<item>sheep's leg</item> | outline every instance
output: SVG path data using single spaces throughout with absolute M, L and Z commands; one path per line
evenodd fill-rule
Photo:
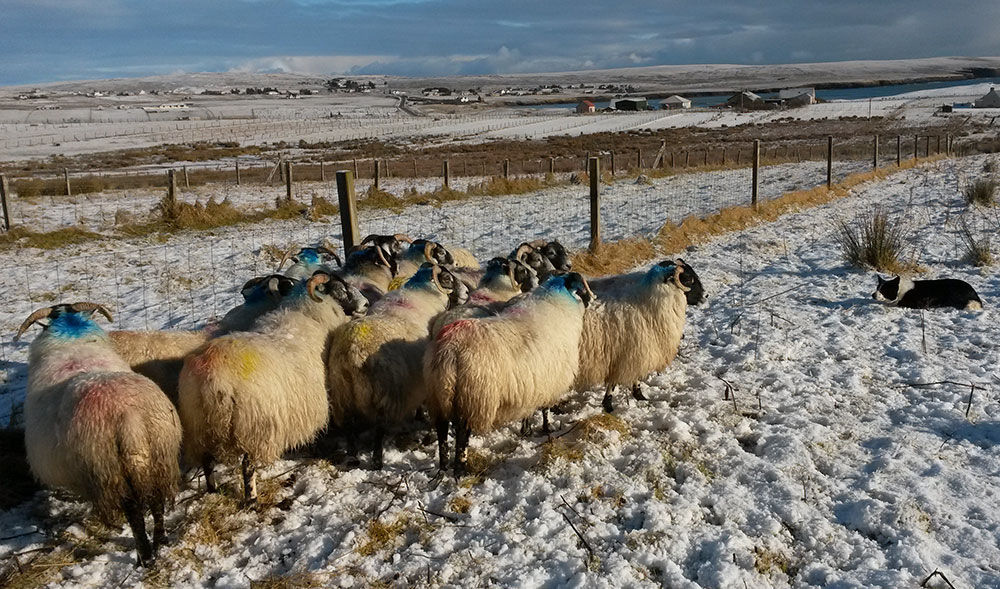
M 542 411 L 543 421 L 542 428 L 542 432 L 546 434 L 550 434 L 551 430 L 549 420 L 549 408 L 543 408 Z
M 530 435 L 532 430 L 531 425 L 531 421 L 530 417 L 521 420 L 520 433 L 521 437 L 526 437 Z
M 242 471 L 244 491 L 244 500 L 248 503 L 255 503 L 258 497 L 257 490 L 257 475 L 255 465 L 252 463 L 248 454 L 244 454 L 242 460 Z
M 448 437 L 449 421 L 445 419 L 438 419 L 435 424 L 438 442 L 439 468 L 443 471 L 447 468 L 448 460 Z
M 155 501 L 151 506 L 152 515 L 154 526 L 153 549 L 155 550 L 166 543 L 167 539 L 165 531 L 164 518 L 164 505 L 162 501 Z
M 146 534 L 144 515 L 142 507 L 138 502 L 128 498 L 124 503 L 123 508 L 128 523 L 132 531 L 135 540 L 137 552 L 137 566 L 143 566 L 148 567 L 152 565 L 153 561 L 153 551 Z
M 605 394 L 602 403 L 603 408 L 606 413 L 612 413 L 614 410 L 613 399 L 615 387 L 614 385 L 607 385 Z
M 384 427 L 381 420 L 379 420 L 374 424 L 373 433 L 373 439 L 372 443 L 373 451 L 372 453 L 373 465 L 374 470 L 381 470 L 383 466 Z
M 455 433 L 456 443 L 454 467 L 454 475 L 457 479 L 464 474 L 466 470 L 467 452 L 470 433 L 470 429 L 462 418 L 455 420 Z
M 213 470 L 214 468 L 214 462 L 212 456 L 206 453 L 202 457 L 202 464 L 206 485 L 206 492 L 213 493 L 217 492 L 217 487 L 215 483 Z
M 359 430 L 355 420 L 349 417 L 344 428 L 347 455 L 346 462 L 347 467 L 354 468 L 359 465 L 357 445 L 357 441 Z
M 634 400 L 641 401 L 647 401 L 648 399 L 642 392 L 638 382 L 634 382 L 632 386 L 631 393 Z

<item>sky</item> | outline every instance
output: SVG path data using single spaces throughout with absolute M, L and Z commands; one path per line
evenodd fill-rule
M 957 56 L 1000 56 L 1000 2 L 989 0 L 695 0 L 679 1 L 577 0 L 115 0 L 0 0 L 0 86 L 57 81 L 208 71 L 294 72 L 321 75 L 379 74 L 417 76 L 540 72 L 655 65 L 711 63 L 762 64 Z

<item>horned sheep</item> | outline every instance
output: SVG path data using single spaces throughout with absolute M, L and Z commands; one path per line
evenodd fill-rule
M 447 437 L 449 422 L 454 425 L 456 447 L 454 468 L 457 475 L 464 471 L 466 450 L 471 433 L 485 432 L 502 424 L 527 417 L 537 409 L 551 406 L 569 391 L 577 372 L 584 311 L 594 297 L 585 279 L 578 272 L 552 277 L 536 290 L 512 303 L 497 315 L 478 319 L 463 319 L 444 326 L 428 348 L 424 358 L 424 373 L 429 394 L 427 403 L 437 431 L 441 469 L 447 466 Z
M 279 458 L 284 451 L 308 443 L 326 425 L 328 418 L 325 362 L 329 333 L 353 315 L 363 314 L 369 305 L 360 292 L 335 275 L 318 272 L 307 281 L 299 284 L 279 308 L 259 320 L 251 331 L 233 333 L 211 340 L 185 359 L 179 382 L 179 409 L 185 432 L 185 452 L 189 461 L 203 464 L 208 490 L 216 489 L 212 475 L 213 461 L 241 459 L 245 500 L 256 501 L 256 467 Z
M 112 523 L 123 513 L 134 535 L 140 566 L 152 564 L 155 548 L 165 542 L 164 509 L 177 493 L 180 476 L 178 461 L 181 441 L 181 425 L 175 408 L 151 380 L 130 370 L 128 364 L 116 354 L 106 334 L 91 317 L 96 310 L 111 321 L 111 314 L 102 306 L 92 303 L 73 303 L 35 310 L 19 328 L 18 338 L 33 324 L 47 319 L 42 332 L 30 346 L 28 384 L 24 406 L 26 455 L 34 476 L 45 485 L 66 489 L 89 501 L 100 519 Z M 151 510 L 154 524 L 152 547 L 145 532 L 145 511 Z

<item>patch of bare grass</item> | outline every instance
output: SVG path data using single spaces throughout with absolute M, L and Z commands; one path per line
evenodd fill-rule
M 370 522 L 366 531 L 366 539 L 357 549 L 358 554 L 362 556 L 371 556 L 387 548 L 393 547 L 396 541 L 405 531 L 407 527 L 407 522 L 406 518 L 401 516 L 390 523 L 386 523 L 379 519 Z
M 969 183 L 963 190 L 963 195 L 966 203 L 972 205 L 977 205 L 991 207 L 997 205 L 996 193 L 999 182 L 995 179 L 991 177 L 979 178 Z
M 295 573 L 289 573 L 282 575 L 274 575 L 250 582 L 250 589 L 316 589 L 329 586 L 330 580 L 328 576 L 320 573 L 304 572 L 299 572 Z
M 959 235 L 961 239 L 964 250 L 964 260 L 969 263 L 977 267 L 987 267 L 993 265 L 994 261 L 991 249 L 990 231 L 986 231 L 982 232 L 981 236 L 977 236 L 975 230 L 967 220 L 963 219 L 959 231 Z
M 881 271 L 897 273 L 903 269 L 901 259 L 906 233 L 905 226 L 900 219 L 891 217 L 882 207 L 876 207 L 862 213 L 850 222 L 840 218 L 835 221 L 835 241 L 840 248 L 845 261 L 854 267 L 870 268 Z
M 22 227 L 14 227 L 10 231 L 0 234 L 0 247 L 7 246 L 16 246 L 44 249 L 55 249 L 86 242 L 102 236 L 79 227 L 68 227 L 48 232 L 34 232 Z

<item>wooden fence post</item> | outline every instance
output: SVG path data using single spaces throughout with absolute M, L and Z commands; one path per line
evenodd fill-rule
M 751 203 L 754 211 L 758 211 L 759 175 L 760 151 L 760 140 L 755 138 L 753 146 L 753 157 L 752 180 L 752 199 Z
M 373 163 L 374 163 L 373 174 L 373 178 L 375 190 L 380 190 L 380 172 L 381 168 L 379 160 L 375 159 Z
M 68 171 L 68 169 L 64 168 L 64 176 L 65 188 L 66 196 L 72 196 L 70 181 Z
M 549 171 L 550 175 L 555 173 L 555 158 L 551 157 L 549 159 Z
M 930 153 L 930 142 L 931 138 L 929 135 L 925 137 L 925 157 L 929 157 Z
M 8 199 L 10 192 L 7 176 L 0 174 L 0 210 L 2 210 L 3 218 L 3 223 L 2 227 L 5 232 L 10 230 L 12 223 L 9 203 Z
M 873 169 L 878 170 L 879 148 L 879 134 L 874 135 L 873 152 Z
M 445 188 L 450 188 L 450 175 L 449 162 L 447 159 L 443 161 L 443 180 Z
M 286 188 L 286 201 L 290 204 L 293 200 L 293 182 L 292 165 L 290 161 L 285 161 L 284 172 Z
M 832 173 L 833 151 L 833 136 L 828 134 L 827 149 L 827 171 L 826 169 L 827 178 L 826 179 L 827 189 L 832 189 Z
M 503 171 L 503 175 L 504 179 L 509 178 L 510 164 L 509 159 L 504 159 L 503 161 L 503 165 L 502 169 Z
M 937 134 L 936 139 L 936 147 L 935 152 L 936 154 L 940 154 L 941 150 L 941 136 Z
M 590 195 L 590 237 L 589 252 L 596 253 L 599 248 L 601 243 L 600 220 L 600 201 L 599 197 L 600 189 L 599 158 L 595 157 L 591 157 L 588 161 L 589 165 Z
M 641 148 L 637 148 L 637 168 L 640 172 L 643 168 L 642 150 Z
M 171 169 L 168 172 L 168 192 L 167 197 L 169 206 L 172 208 L 176 204 L 177 182 L 175 170 Z
M 236 185 L 238 186 L 241 184 L 240 169 L 238 161 L 235 163 Z
M 358 169 L 357 158 L 353 159 L 353 175 L 352 179 L 358 177 Z
M 183 174 L 184 178 L 185 186 L 186 189 L 190 189 L 188 170 L 186 165 L 184 166 L 183 167 Z
M 612 150 L 610 153 L 610 172 L 612 176 L 615 176 L 616 172 L 615 152 Z
M 324 162 L 320 161 L 320 179 L 321 183 L 326 181 L 325 171 L 325 167 Z
M 897 134 L 896 151 L 896 161 L 897 167 L 901 166 L 902 149 L 901 144 L 901 136 Z
M 355 192 L 354 177 L 350 170 L 336 171 L 336 179 L 339 205 L 342 227 L 342 231 L 345 254 L 349 252 L 360 241 L 357 214 L 357 208 Z
M 914 135 L 914 145 L 913 158 L 915 161 L 918 157 L 918 151 L 919 139 L 918 135 Z

